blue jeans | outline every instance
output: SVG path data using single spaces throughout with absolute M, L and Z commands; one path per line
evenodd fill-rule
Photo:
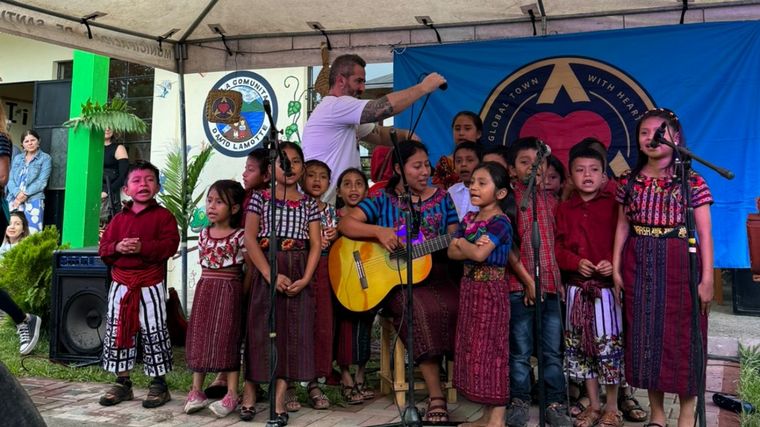
M 527 402 L 531 401 L 530 364 L 530 357 L 533 353 L 534 339 L 535 306 L 527 307 L 523 304 L 524 292 L 512 292 L 510 296 L 511 309 L 510 328 L 510 396 Z M 563 402 L 566 397 L 566 387 L 562 364 L 561 342 L 563 334 L 561 322 L 561 313 L 558 301 L 558 297 L 554 294 L 547 294 L 542 304 L 542 347 L 538 350 L 543 352 L 545 389 L 546 403 Z

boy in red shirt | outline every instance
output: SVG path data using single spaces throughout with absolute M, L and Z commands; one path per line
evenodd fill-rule
M 617 222 L 618 208 L 613 194 L 605 190 L 605 161 L 601 154 L 593 148 L 575 146 L 570 152 L 570 176 L 574 190 L 566 201 L 559 205 L 556 218 L 555 256 L 567 284 L 567 318 L 565 324 L 565 358 L 569 376 L 585 383 L 591 404 L 576 417 L 575 425 L 579 427 L 589 427 L 597 424 L 623 426 L 623 419 L 617 405 L 618 386 L 621 380 L 623 359 L 622 314 L 621 307 L 615 303 L 612 278 L 612 252 Z M 599 384 L 605 387 L 607 395 L 607 403 L 602 409 L 599 396 Z
M 172 369 L 172 349 L 166 322 L 166 301 L 165 270 L 167 260 L 177 251 L 179 240 L 177 223 L 171 212 L 157 204 L 155 197 L 159 190 L 159 170 L 149 162 L 139 161 L 129 167 L 124 192 L 132 198 L 108 225 L 100 241 L 99 253 L 104 263 L 111 267 L 112 282 L 109 291 L 106 330 L 103 346 L 102 365 L 104 369 L 117 375 L 116 383 L 100 398 L 100 404 L 106 406 L 114 405 L 134 398 L 129 373 L 134 367 L 136 356 L 136 335 L 139 330 L 142 336 L 144 373 L 154 378 L 150 385 L 147 397 L 143 402 L 143 407 L 152 408 L 160 406 L 171 399 L 164 375 Z

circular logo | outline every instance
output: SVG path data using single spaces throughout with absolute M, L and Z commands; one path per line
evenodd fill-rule
M 240 120 L 233 123 L 216 123 L 207 121 L 204 114 L 203 118 L 205 134 L 214 148 L 223 154 L 233 157 L 244 157 L 251 151 L 259 146 L 264 139 L 268 137 L 270 126 L 264 110 L 264 101 L 268 100 L 272 107 L 273 118 L 276 124 L 277 101 L 275 93 L 270 84 L 258 74 L 250 71 L 237 71 L 222 77 L 211 89 L 239 91 L 242 95 L 242 104 L 240 108 Z M 213 106 L 215 111 L 231 115 L 234 106 L 222 97 Z
M 655 107 L 654 101 L 642 86 L 626 73 L 608 64 L 592 59 L 580 57 L 557 57 L 543 59 L 527 65 L 509 75 L 492 90 L 480 112 L 484 122 L 483 140 L 490 144 L 508 144 L 522 136 L 536 136 L 552 147 L 552 153 L 567 165 L 570 148 L 585 138 L 594 137 L 607 146 L 609 165 L 617 176 L 635 164 L 637 152 L 637 136 L 635 132 L 637 122 L 646 111 Z

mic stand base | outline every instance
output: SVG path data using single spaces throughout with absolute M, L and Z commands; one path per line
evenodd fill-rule
M 421 418 L 417 407 L 412 404 L 407 404 L 402 413 L 400 421 L 390 423 L 374 425 L 373 427 L 408 427 L 431 426 L 459 426 L 463 422 L 447 421 L 434 422 L 430 421 L 423 421 Z

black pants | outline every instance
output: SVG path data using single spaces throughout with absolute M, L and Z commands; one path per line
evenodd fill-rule
M 17 325 L 24 321 L 26 317 L 26 315 L 18 306 L 12 299 L 10 295 L 4 290 L 0 289 L 0 310 L 1 310 L 9 315 Z

